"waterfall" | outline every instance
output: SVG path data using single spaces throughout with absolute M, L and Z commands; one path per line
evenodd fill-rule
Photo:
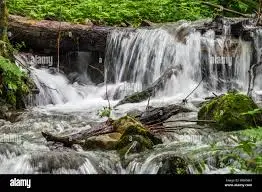
M 200 84 L 198 88 L 190 98 L 206 97 L 213 93 L 220 94 L 232 89 L 236 89 L 243 92 L 247 93 L 250 82 L 249 83 L 250 76 L 248 71 L 253 64 L 253 46 L 252 42 L 248 42 L 241 39 L 236 39 L 230 36 L 230 26 L 225 25 L 221 36 L 216 36 L 214 31 L 210 30 L 202 34 L 194 29 L 189 24 L 185 23 L 177 27 L 165 27 L 154 29 L 139 29 L 131 31 L 123 30 L 114 30 L 108 37 L 105 58 L 105 75 L 110 99 L 120 99 L 135 92 L 140 91 L 150 86 L 168 70 L 172 69 L 177 71 L 166 82 L 163 88 L 155 91 L 155 98 L 175 98 L 179 100 L 184 98 Z M 106 99 L 106 85 L 95 86 L 90 80 L 87 74 L 88 70 L 86 58 L 84 60 L 85 53 L 79 53 L 80 64 L 75 68 L 82 73 L 72 79 L 72 74 L 69 74 L 70 82 L 65 75 L 57 73 L 51 74 L 47 70 L 32 68 L 32 76 L 41 93 L 35 99 L 36 105 L 59 104 L 78 101 L 80 103 L 90 97 Z M 254 44 L 258 54 L 261 52 L 259 45 L 260 39 L 260 33 L 256 32 L 254 36 Z M 259 92 L 261 75 L 257 74 L 254 83 L 255 90 Z M 257 70 L 261 67 L 254 67 L 252 74 Z M 79 82 L 89 82 L 80 85 Z
M 176 66 L 182 66 L 182 71 L 177 75 L 172 76 L 160 96 L 175 96 L 179 95 L 184 96 L 191 90 L 204 78 L 205 80 L 198 91 L 202 96 L 207 92 L 224 92 L 230 89 L 236 89 L 246 92 L 248 87 L 248 72 L 250 65 L 252 54 L 252 47 L 250 42 L 246 42 L 240 39 L 234 39 L 229 36 L 230 30 L 230 26 L 225 26 L 224 35 L 216 37 L 214 31 L 208 31 L 202 35 L 193 29 L 188 25 L 184 24 L 174 30 L 166 29 L 163 28 L 150 30 L 144 29 L 139 29 L 135 31 L 113 31 L 109 38 L 107 43 L 106 64 L 109 82 L 117 83 L 121 82 L 129 86 L 128 92 L 123 92 L 122 97 L 131 92 L 129 91 L 132 86 L 132 92 L 140 91 L 150 85 L 162 75 L 168 68 Z
M 188 173 L 196 174 L 203 173 L 231 173 L 230 166 L 237 167 L 236 172 L 246 173 L 239 168 L 237 159 L 226 165 L 217 165 L 222 161 L 223 154 L 231 153 L 228 149 L 237 146 L 236 136 L 231 133 L 218 132 L 204 127 L 200 129 L 186 128 L 173 133 L 161 135 L 164 144 L 154 146 L 154 149 L 138 154 L 126 153 L 124 165 L 116 151 L 85 151 L 78 145 L 67 148 L 59 144 L 54 144 L 46 141 L 40 133 L 44 130 L 59 135 L 64 136 L 85 131 L 95 124 L 106 121 L 98 116 L 98 111 L 108 104 L 105 96 L 107 90 L 111 100 L 120 99 L 129 94 L 149 87 L 169 69 L 178 70 L 166 82 L 163 88 L 156 91 L 155 97 L 150 100 L 150 106 L 156 104 L 160 100 L 161 105 L 183 99 L 193 90 L 200 85 L 191 98 L 203 98 L 213 93 L 220 94 L 231 89 L 236 89 L 244 92 L 248 91 L 250 76 L 248 72 L 254 63 L 260 63 L 261 57 L 261 50 L 262 31 L 258 30 L 254 34 L 254 42 L 248 42 L 241 39 L 236 39 L 230 36 L 230 26 L 225 25 L 222 36 L 216 36 L 214 31 L 210 30 L 202 34 L 185 22 L 178 27 L 165 27 L 154 29 L 139 29 L 131 31 L 115 30 L 108 37 L 105 58 L 105 84 L 96 85 L 86 73 L 89 69 L 86 63 L 90 55 L 83 53 L 79 54 L 80 65 L 76 67 L 75 73 L 66 75 L 60 69 L 59 73 L 52 69 L 42 68 L 37 68 L 34 63 L 30 63 L 22 54 L 17 59 L 27 65 L 31 75 L 40 93 L 34 96 L 33 101 L 34 106 L 20 116 L 20 121 L 12 123 L 4 120 L 0 120 L 0 148 L 0 173 L 17 173 L 26 174 L 30 173 L 79 174 L 106 174 L 122 173 L 145 174 L 169 173 L 172 168 L 172 162 L 175 158 L 180 157 L 186 160 L 190 160 L 187 168 Z M 144 102 L 136 104 L 128 104 L 118 107 L 114 112 L 114 119 L 123 116 L 131 109 L 145 110 Z M 261 78 L 261 65 L 251 68 L 255 74 L 254 83 L 254 92 L 258 93 L 262 89 Z M 183 113 L 171 117 L 175 119 L 196 119 L 197 112 Z M 172 125 L 192 125 L 187 122 Z M 113 107 L 118 101 L 110 101 Z M 256 59 L 254 60 L 254 48 L 256 53 Z M 8 141 L 18 140 L 18 143 Z M 261 144 L 256 148 L 261 150 Z M 212 146 L 217 146 L 216 152 Z

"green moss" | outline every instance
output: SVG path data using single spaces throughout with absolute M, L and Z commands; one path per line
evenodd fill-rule
M 6 100 L 7 103 L 12 105 L 15 108 L 24 108 L 23 98 L 28 94 L 29 94 L 30 86 L 33 86 L 29 80 L 26 74 L 19 69 L 15 64 L 4 58 L 0 56 L 0 96 L 1 98 Z
M 132 137 L 128 136 L 126 136 L 122 137 L 116 145 L 115 148 L 117 149 L 121 159 L 124 158 L 125 154 L 139 153 L 144 151 L 148 149 L 152 149 L 154 145 L 153 143 L 149 138 L 141 136 L 142 135 L 132 135 Z M 132 146 L 133 144 L 133 148 Z M 134 143 L 135 142 L 137 143 Z
M 122 135 L 119 141 L 116 143 L 115 148 L 119 153 L 121 158 L 123 158 L 126 153 L 130 150 L 129 153 L 138 153 L 146 150 L 147 149 L 152 149 L 154 145 L 156 145 L 162 143 L 161 139 L 160 139 L 156 137 L 152 134 L 145 128 L 144 128 L 142 124 L 133 118 L 129 116 L 125 116 L 117 120 L 113 123 L 114 128 L 116 131 L 121 133 Z M 131 148 L 132 145 L 136 145 L 132 147 Z
M 202 106 L 198 114 L 198 120 L 216 120 L 216 129 L 221 130 L 227 131 L 245 129 L 251 126 L 255 126 L 256 122 L 260 122 L 260 115 L 253 117 L 243 114 L 258 108 L 252 99 L 245 95 L 238 93 L 231 92 L 225 95 L 215 98 Z
M 144 129 L 142 124 L 134 118 L 129 116 L 124 116 L 113 122 L 113 126 L 116 131 L 122 134 L 124 133 L 127 128 L 131 125 L 136 125 L 136 126 L 141 128 Z

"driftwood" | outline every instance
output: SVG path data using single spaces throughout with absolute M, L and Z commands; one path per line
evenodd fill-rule
M 114 106 L 116 107 L 123 104 L 130 103 L 137 103 L 143 101 L 144 101 L 153 96 L 154 96 L 155 92 L 158 90 L 162 89 L 167 81 L 169 79 L 173 76 L 171 75 L 177 75 L 182 69 L 182 67 L 180 66 L 175 66 L 177 67 L 172 67 L 167 69 L 153 84 L 144 90 L 140 92 L 133 93 L 132 95 L 127 96 L 123 99 L 117 103 L 118 104 Z
M 82 131 L 78 133 L 67 136 L 57 136 L 52 134 L 48 132 L 42 132 L 43 137 L 48 141 L 58 142 L 64 144 L 64 146 L 70 147 L 74 144 L 84 145 L 85 144 L 85 140 L 91 137 L 114 132 L 114 129 L 112 125 L 112 120 L 110 119 L 105 122 L 93 127 L 93 128 L 86 130 Z
M 153 108 L 149 110 L 146 111 L 140 115 L 136 116 L 137 120 L 138 118 L 140 122 L 145 125 L 150 125 L 159 124 L 164 122 L 172 116 L 183 112 L 192 112 L 191 110 L 181 106 L 173 104 L 165 107 Z
M 84 146 L 87 139 L 91 137 L 110 133 L 116 132 L 115 128 L 112 125 L 113 121 L 110 119 L 105 122 L 93 127 L 93 128 L 79 132 L 80 133 L 73 134 L 66 136 L 60 136 L 54 135 L 48 132 L 42 132 L 43 137 L 48 141 L 51 141 L 60 143 L 64 144 L 64 146 L 70 147 L 74 144 L 80 144 L 78 145 Z M 151 127 L 150 129 L 149 125 L 157 124 L 161 124 L 172 116 L 177 114 L 181 112 L 190 112 L 192 111 L 188 109 L 177 105 L 170 105 L 165 107 L 153 108 L 141 114 L 136 116 L 136 120 L 137 118 L 151 133 Z

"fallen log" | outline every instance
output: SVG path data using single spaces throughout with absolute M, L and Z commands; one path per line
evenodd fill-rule
M 94 136 L 106 135 L 106 134 L 119 132 L 115 126 L 114 128 L 114 121 L 111 119 L 109 119 L 105 122 L 101 123 L 98 125 L 90 129 L 82 131 L 78 133 L 73 134 L 64 136 L 60 136 L 52 134 L 48 132 L 42 132 L 43 137 L 48 141 L 51 141 L 60 143 L 64 144 L 64 146 L 68 147 L 72 147 L 72 145 L 77 144 L 82 145 L 80 146 L 85 147 L 88 142 L 88 139 Z M 170 105 L 168 106 L 156 108 L 152 108 L 149 110 L 136 116 L 135 118 L 142 123 L 149 132 L 152 133 L 151 130 L 152 127 L 149 127 L 149 125 L 154 125 L 163 123 L 172 116 L 177 114 L 181 112 L 191 112 L 191 110 L 181 106 L 177 105 Z
M 61 38 L 59 44 L 59 48 L 61 52 L 84 51 L 90 51 L 105 52 L 107 35 L 113 30 L 118 28 L 114 27 L 103 27 L 91 25 L 73 24 L 68 22 L 64 22 L 45 20 L 40 21 L 34 20 L 19 16 L 9 15 L 9 23 L 8 30 L 12 35 L 9 40 L 14 43 L 24 42 L 26 46 L 32 49 L 36 52 L 43 53 L 43 51 L 47 51 L 53 53 L 57 52 L 57 41 L 59 33 Z M 135 30 L 132 28 L 125 28 L 125 30 Z
M 93 128 L 87 130 L 81 131 L 77 133 L 66 136 L 57 136 L 52 134 L 48 132 L 42 132 L 42 136 L 48 141 L 58 142 L 64 144 L 64 146 L 69 147 L 70 147 L 74 144 L 78 144 L 82 146 L 85 145 L 85 140 L 91 137 L 105 134 L 114 132 L 114 129 L 112 125 L 112 120 L 110 119 L 105 122 L 93 127 Z
M 150 97 L 155 96 L 155 92 L 163 88 L 168 79 L 169 79 L 173 76 L 171 75 L 177 75 L 182 69 L 182 67 L 180 66 L 174 66 L 176 67 L 171 67 L 166 70 L 153 84 L 144 90 L 140 92 L 133 93 L 132 95 L 127 96 L 116 104 L 114 107 L 128 103 L 136 103 L 141 102 L 148 99 Z
M 172 116 L 177 114 L 180 113 L 187 112 L 191 112 L 193 111 L 189 109 L 182 106 L 177 105 L 173 104 L 165 107 L 152 108 L 137 116 L 136 117 L 142 124 L 146 125 L 150 125 L 159 124 L 163 123 Z

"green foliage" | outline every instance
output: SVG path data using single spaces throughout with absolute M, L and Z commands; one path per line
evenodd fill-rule
M 98 112 L 98 114 L 101 118 L 106 117 L 110 118 L 112 111 L 113 110 L 109 107 L 103 107 L 103 109 Z
M 261 123 L 261 115 L 257 113 L 259 111 L 257 106 L 252 99 L 245 95 L 231 92 L 227 94 L 219 97 L 217 97 L 203 105 L 200 110 L 198 114 L 198 119 L 203 120 L 214 120 L 217 122 L 215 127 L 219 130 L 230 131 L 235 130 L 239 130 L 248 128 L 252 126 L 256 126 L 259 123 Z M 254 114 L 253 116 L 245 115 L 250 113 Z M 255 112 L 249 112 L 254 111 Z
M 254 172 L 252 173 L 257 173 L 261 174 L 262 172 L 262 158 L 261 154 L 257 153 L 255 149 L 257 145 L 256 144 L 257 140 L 243 140 L 227 154 L 223 156 L 220 162 L 221 166 L 223 165 L 226 166 L 231 166 L 230 164 L 231 160 L 236 161 L 240 164 L 240 168 L 244 170 Z M 234 174 L 234 166 L 232 166 L 232 170 Z
M 256 127 L 258 128 L 254 128 L 243 130 L 239 133 L 244 136 L 245 136 L 250 139 L 252 140 L 256 139 L 254 140 L 262 141 L 262 127 Z
M 214 9 L 210 7 L 202 5 L 200 0 L 9 0 L 7 4 L 11 14 L 16 14 L 24 16 L 28 16 L 37 19 L 44 19 L 59 20 L 75 22 L 83 22 L 86 20 L 91 20 L 94 24 L 105 25 L 119 25 L 126 21 L 137 27 L 143 20 L 148 20 L 154 22 L 171 22 L 183 19 L 194 20 L 214 16 Z M 224 7 L 245 13 L 252 13 L 257 7 L 257 1 L 243 0 L 209 0 L 211 3 L 223 5 Z M 225 13 L 226 16 L 235 16 L 229 13 Z
M 153 22 L 169 22 L 184 19 L 194 20 L 212 16 L 212 10 L 208 9 L 208 7 L 201 5 L 201 0 L 80 0 L 56 0 L 58 1 L 50 0 L 8 0 L 8 7 L 11 14 L 16 14 L 24 16 L 29 16 L 38 19 L 47 19 L 68 21 L 77 22 L 83 22 L 87 19 L 91 20 L 94 24 L 119 25 L 126 21 L 136 26 L 143 20 L 149 20 Z
M 26 48 L 25 42 L 24 41 L 20 43 L 16 43 L 13 47 L 13 51 L 14 53 L 18 53 L 21 49 Z
M 22 108 L 22 98 L 29 93 L 29 89 L 28 85 L 29 83 L 27 75 L 18 68 L 15 64 L 10 62 L 9 60 L 4 58 L 0 56 L 0 94 L 1 92 L 0 97 L 6 100 L 6 102 L 12 105 L 13 107 Z
M 257 11 L 258 5 L 258 0 L 215 0 L 216 3 L 233 10 L 238 11 L 242 13 L 254 13 L 256 9 Z M 224 15 L 229 16 L 234 16 L 230 13 L 227 13 Z

